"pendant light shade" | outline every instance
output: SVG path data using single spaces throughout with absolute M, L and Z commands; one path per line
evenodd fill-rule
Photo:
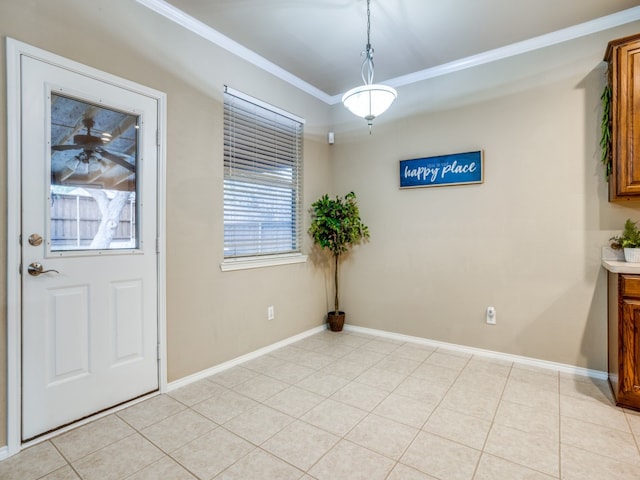
M 366 84 L 354 88 L 346 92 L 342 98 L 342 102 L 347 109 L 354 114 L 367 120 L 371 127 L 373 119 L 385 112 L 391 105 L 397 97 L 397 93 L 395 89 L 384 85 L 376 84 Z
M 371 133 L 372 122 L 375 118 L 385 112 L 395 100 L 397 96 L 397 92 L 394 88 L 387 86 L 373 83 L 374 69 L 373 55 L 374 51 L 370 42 L 370 0 L 367 0 L 367 42 L 365 49 L 362 53 L 365 57 L 361 67 L 361 74 L 364 84 L 349 90 L 342 96 L 342 102 L 347 109 L 354 114 L 367 120 L 368 125 Z

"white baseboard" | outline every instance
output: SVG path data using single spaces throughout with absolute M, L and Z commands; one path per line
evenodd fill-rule
M 504 353 L 470 347 L 385 331 L 350 325 L 344 325 L 344 331 L 358 333 L 438 348 L 447 349 L 468 354 L 507 361 L 560 372 L 604 380 L 608 378 L 607 372 L 583 368 L 575 366 Z M 324 331 L 328 328 L 324 324 L 270 345 L 215 366 L 172 382 L 167 384 L 167 391 L 172 391 L 226 370 L 243 363 L 269 353 L 320 332 Z M 121 409 L 148 398 L 144 397 L 123 406 L 120 406 L 94 417 L 57 431 L 48 436 L 44 436 L 28 444 L 23 445 L 23 447 L 45 440 L 60 433 Z M 0 461 L 9 457 L 9 446 L 0 447 Z M 156 393 L 149 396 L 158 395 Z
M 450 350 L 495 359 L 581 376 L 604 380 L 608 378 L 607 372 L 526 357 L 459 345 L 396 333 L 345 324 L 344 331 L 369 335 Z M 269 353 L 327 329 L 325 324 L 309 330 L 257 350 L 207 369 L 172 382 L 167 385 L 167 391 L 172 391 L 226 370 L 243 363 Z
M 167 391 L 171 391 L 190 384 L 209 376 L 221 372 L 239 364 L 256 358 L 325 330 L 327 325 L 321 325 L 319 326 L 257 350 L 197 373 L 167 384 Z M 118 406 L 57 430 L 53 432 L 21 445 L 21 449 L 23 449 L 49 439 L 55 436 L 83 425 L 138 403 L 158 394 L 158 391 L 149 395 L 134 400 L 123 405 Z M 8 446 L 0 447 L 0 461 L 9 457 L 9 450 Z
M 169 383 L 167 385 L 167 391 L 172 391 L 210 376 L 221 372 L 243 363 L 274 351 L 278 349 L 296 342 L 327 329 L 326 325 L 322 325 L 314 328 L 262 348 L 233 359 L 223 363 Z
M 474 355 L 517 363 L 535 367 L 557 371 L 564 373 L 604 380 L 608 379 L 608 373 L 603 371 L 588 369 L 571 365 L 553 362 L 521 356 L 470 347 L 427 339 L 420 337 L 416 337 L 358 326 L 345 325 L 344 330 L 359 333 L 429 346 L 437 348 L 441 348 Z

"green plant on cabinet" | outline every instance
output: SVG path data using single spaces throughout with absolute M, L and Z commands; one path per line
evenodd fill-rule
M 637 222 L 633 222 L 631 219 L 627 219 L 625 223 L 623 233 L 619 236 L 615 236 L 610 239 L 612 242 L 611 246 L 613 249 L 636 248 L 640 248 L 640 231 L 637 226 Z
M 612 160 L 611 137 L 611 107 L 612 93 L 611 86 L 607 83 L 601 96 L 602 109 L 601 134 L 600 146 L 601 148 L 601 161 L 605 169 L 605 173 L 607 182 L 612 172 Z

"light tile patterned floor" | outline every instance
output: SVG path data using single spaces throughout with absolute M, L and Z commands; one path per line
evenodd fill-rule
M 4 480 L 160 480 L 314 480 L 521 480 L 606 480 L 640 479 L 640 414 L 614 407 L 607 382 L 432 348 L 353 333 L 324 332 L 163 396 L 158 396 L 36 445 L 0 463 L 0 477 Z

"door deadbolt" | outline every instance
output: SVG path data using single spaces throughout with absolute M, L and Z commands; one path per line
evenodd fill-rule
M 41 245 L 43 241 L 43 237 L 41 235 L 34 233 L 29 236 L 28 239 L 29 244 L 33 246 L 37 246 Z

